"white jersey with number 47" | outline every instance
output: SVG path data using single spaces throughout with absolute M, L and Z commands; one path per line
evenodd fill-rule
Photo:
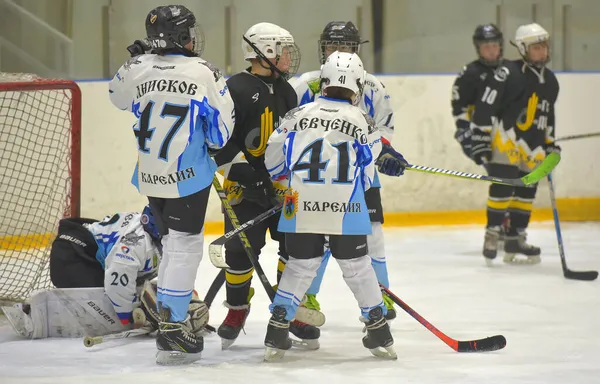
M 234 127 L 234 106 L 225 81 L 218 70 L 209 63 L 200 58 L 177 55 L 162 55 L 147 54 L 132 58 L 123 65 L 111 81 L 109 87 L 111 101 L 118 108 L 132 112 L 138 119 L 133 128 L 138 148 L 138 161 L 131 181 L 142 194 L 153 197 L 174 198 L 188 196 L 209 186 L 217 166 L 207 152 L 208 148 L 220 150 L 228 140 Z
M 285 116 L 278 129 L 271 135 L 265 155 L 265 164 L 270 174 L 275 178 L 287 176 L 289 181 L 289 188 L 286 194 L 278 229 L 283 232 L 351 235 L 371 234 L 371 225 L 368 211 L 365 201 L 364 192 L 371 187 L 375 176 L 374 162 L 381 151 L 381 135 L 376 128 L 372 119 L 358 108 L 345 101 L 321 97 L 314 102 L 306 104 L 291 111 Z

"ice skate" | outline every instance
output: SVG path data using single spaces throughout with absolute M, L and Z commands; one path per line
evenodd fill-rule
M 198 337 L 192 333 L 190 329 L 183 323 L 166 321 L 160 321 L 156 341 L 156 345 L 158 350 L 156 356 L 156 363 L 160 365 L 178 365 L 191 363 L 200 359 L 204 344 L 202 337 Z M 170 318 L 170 311 L 166 310 L 165 314 L 162 313 L 164 309 L 161 312 L 161 316 L 164 320 Z
M 247 317 L 250 311 L 250 306 L 249 304 L 238 306 L 231 306 L 225 302 L 224 304 L 229 310 L 226 317 L 223 322 L 218 328 L 217 333 L 222 341 L 222 350 L 225 350 L 232 346 L 239 335 L 240 331 L 242 331 Z
M 367 334 L 362 340 L 365 348 L 369 349 L 372 354 L 377 357 L 387 359 L 397 359 L 397 355 L 393 346 L 394 342 L 389 326 L 380 307 L 376 307 L 369 312 L 369 319 L 361 318 L 362 321 L 365 322 Z
M 488 266 L 493 266 L 493 260 L 496 258 L 497 254 L 498 245 L 500 236 L 502 232 L 502 228 L 499 226 L 494 226 L 486 228 L 483 250 L 483 255 Z
M 528 244 L 526 240 L 527 236 L 525 230 L 520 230 L 516 236 L 506 236 L 504 247 L 505 254 L 503 262 L 515 264 L 537 264 L 541 262 L 540 253 L 541 255 L 541 248 Z M 524 258 L 520 256 L 526 256 Z
M 286 351 L 290 349 L 292 345 L 292 342 L 289 337 L 290 322 L 285 319 L 287 314 L 286 309 L 280 306 L 277 306 L 273 308 L 271 319 L 270 318 L 264 343 L 266 347 L 264 357 L 265 362 L 282 359 L 284 356 Z
M 295 319 L 301 322 L 309 324 L 314 326 L 319 327 L 325 324 L 326 319 L 324 314 L 320 310 L 320 306 L 315 294 L 306 294 L 303 300 L 297 310 L 295 317 Z
M 299 340 L 292 339 L 291 341 L 293 346 L 300 349 L 311 350 L 316 350 L 320 348 L 319 337 L 320 339 L 320 329 L 314 326 L 295 320 L 290 323 L 289 327 L 289 331 Z

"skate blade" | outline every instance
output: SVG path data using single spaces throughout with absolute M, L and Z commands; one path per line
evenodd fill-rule
M 370 352 L 376 357 L 389 360 L 395 360 L 397 359 L 397 355 L 393 346 L 390 346 L 386 347 L 381 347 L 370 349 Z
M 280 360 L 284 357 L 286 350 L 280 349 L 275 348 L 267 346 L 265 350 L 264 357 L 264 361 L 267 362 L 271 362 Z
M 156 356 L 156 363 L 159 365 L 170 365 L 168 366 L 177 365 L 181 365 L 188 364 L 192 363 L 201 359 L 201 353 L 186 353 L 179 351 L 166 351 L 158 350 Z
M 310 340 L 306 339 L 300 340 L 291 339 L 292 345 L 294 347 L 299 349 L 308 350 L 317 350 L 320 348 L 320 344 L 318 339 L 314 339 Z
M 533 265 L 538 264 L 542 261 L 541 260 L 540 256 L 529 256 L 517 257 L 517 254 L 505 254 L 503 261 L 508 264 L 521 265 Z
M 226 339 L 222 338 L 221 341 L 221 348 L 222 350 L 226 350 L 228 349 L 235 343 L 236 339 Z
M 485 262 L 487 267 L 492 267 L 494 266 L 494 262 L 492 261 L 495 259 L 489 259 L 491 258 L 484 257 Z
M 295 320 L 317 327 L 322 327 L 325 323 L 326 319 L 324 314 L 318 310 L 300 306 L 297 310 L 295 316 Z

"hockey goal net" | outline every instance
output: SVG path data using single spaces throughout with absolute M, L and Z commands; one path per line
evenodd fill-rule
M 48 264 L 50 247 L 56 233 L 58 222 L 62 217 L 79 216 L 80 196 L 80 142 L 81 92 L 73 81 L 45 79 L 27 74 L 9 74 L 0 72 L 0 302 L 17 302 L 26 300 L 33 290 L 51 287 Z

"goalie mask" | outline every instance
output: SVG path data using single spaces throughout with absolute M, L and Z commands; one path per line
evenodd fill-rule
M 282 75 L 286 80 L 294 76 L 297 72 L 299 68 L 301 56 L 298 46 L 295 44 L 293 36 L 286 30 L 274 24 L 263 22 L 254 25 L 247 30 L 242 39 L 242 49 L 245 60 L 258 59 L 262 59 L 270 67 L 265 67 L 276 73 Z
M 152 52 L 158 54 L 181 53 L 187 56 L 200 56 L 203 52 L 205 41 L 204 35 L 200 27 L 197 23 L 194 14 L 184 6 L 180 5 L 171 5 L 167 6 L 160 6 L 150 11 L 147 16 L 145 24 L 148 41 L 152 48 Z
M 547 31 L 537 23 L 531 23 L 533 24 L 522 25 L 517 29 L 514 42 L 511 42 L 518 50 L 524 61 L 533 66 L 540 68 L 545 66 L 550 60 L 550 52 L 549 43 L 550 37 Z
M 355 94 L 354 102 L 355 104 L 359 101 L 363 91 L 366 73 L 362 62 L 359 56 L 354 53 L 340 52 L 336 51 L 329 56 L 321 69 L 321 90 L 323 91 L 330 87 L 335 87 L 347 89 L 351 91 Z
M 497 67 L 501 62 L 503 55 L 503 43 L 504 45 L 503 35 L 499 28 L 493 24 L 486 24 L 477 26 L 472 37 L 473 43 L 480 61 L 483 64 L 490 67 Z M 494 58 L 490 58 L 494 50 L 499 49 Z M 498 49 L 491 44 L 497 44 Z M 482 52 L 485 48 L 486 52 Z
M 342 21 L 332 21 L 327 24 L 322 32 L 318 41 L 319 56 L 321 64 L 324 64 L 330 53 L 337 51 L 342 52 L 359 53 L 360 45 L 369 41 L 361 41 L 359 32 L 356 26 L 350 21 L 346 22 Z

